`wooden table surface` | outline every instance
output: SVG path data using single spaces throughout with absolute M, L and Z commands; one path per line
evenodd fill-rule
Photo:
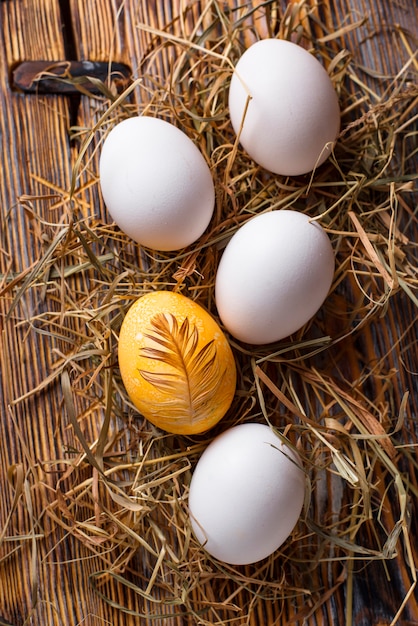
M 138 64 L 150 43 L 150 34 L 137 26 L 139 22 L 164 25 L 189 3 L 198 16 L 206 2 L 159 2 L 144 0 L 3 0 L 0 4 L 0 132 L 2 151 L 0 190 L 1 229 L 0 236 L 1 419 L 0 424 L 0 617 L 16 626 L 151 624 L 191 625 L 200 623 L 195 615 L 148 619 L 134 615 L 144 610 L 143 602 L 113 580 L 111 603 L 103 600 L 96 574 L 104 565 L 71 526 L 71 515 L 66 529 L 44 510 L 58 497 L 57 482 L 67 467 L 66 451 L 74 440 L 64 414 L 61 384 L 51 373 L 51 361 L 58 359 L 57 346 L 37 328 L 37 317 L 60 308 L 59 294 L 38 286 L 21 291 L 19 303 L 10 314 L 11 303 L 25 283 L 42 257 L 47 265 L 59 228 L 69 220 L 68 206 L 72 172 L 80 144 L 69 139 L 69 126 L 91 127 L 97 120 L 96 103 L 86 96 L 27 94 L 13 88 L 12 71 L 21 61 L 75 59 L 107 62 L 111 58 L 128 65 L 137 79 Z M 316 589 L 320 580 L 321 593 L 309 599 L 309 575 L 306 598 L 297 598 L 290 608 L 278 599 L 256 603 L 256 611 L 240 614 L 240 596 L 246 592 L 233 586 L 213 589 L 207 596 L 225 602 L 230 589 L 237 595 L 229 601 L 234 610 L 223 612 L 219 606 L 219 619 L 210 623 L 282 626 L 288 623 L 313 626 L 380 626 L 392 624 L 418 625 L 418 599 L 401 528 L 397 555 L 387 561 L 360 559 L 348 563 L 322 562 L 314 574 Z M 358 59 L 371 90 L 379 89 L 378 75 L 394 77 L 408 64 L 417 71 L 418 11 L 416 0 L 336 0 L 322 4 L 321 15 L 338 29 L 349 22 L 357 25 L 344 33 L 338 44 Z M 373 379 L 372 387 L 382 398 L 390 386 L 394 405 L 388 408 L 394 415 L 405 409 L 412 444 L 416 446 L 418 410 L 416 305 L 403 292 L 378 323 L 365 327 L 362 338 L 354 337 L 347 349 L 347 367 L 353 377 L 361 376 L 374 354 L 387 354 L 387 380 Z M 398 361 L 390 350 L 396 338 L 388 330 L 409 328 L 408 349 Z M 417 557 L 417 498 L 407 495 L 412 552 Z M 259 13 L 251 14 L 256 28 L 262 31 L 264 5 L 283 13 L 287 2 L 253 2 Z M 411 232 L 417 241 L 416 197 L 412 197 Z M 417 490 L 416 455 L 414 465 L 402 467 Z M 88 185 L 79 196 L 81 210 L 90 202 Z M 109 218 L 100 204 L 97 209 L 104 223 Z M 375 541 L 365 533 L 361 538 L 365 546 Z M 383 525 L 391 515 L 391 511 L 381 511 Z M 408 406 L 401 406 L 406 389 L 409 393 Z M 210 588 L 210 571 L 201 577 Z M 323 487 L 334 494 L 331 482 Z M 95 430 L 84 434 L 94 440 Z M 307 8 L 317 5 L 313 1 L 304 3 Z M 53 459 L 62 459 L 60 464 L 49 463 Z M 416 102 L 410 116 L 417 114 Z

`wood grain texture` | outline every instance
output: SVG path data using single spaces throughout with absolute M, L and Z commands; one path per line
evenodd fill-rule
M 16 626 L 30 623 L 34 626 L 82 625 L 87 626 L 153 624 L 157 626 L 196 626 L 196 617 L 178 616 L 179 611 L 145 601 L 114 579 L 99 576 L 103 563 L 86 544 L 82 534 L 76 535 L 68 514 L 66 527 L 47 508 L 60 497 L 56 481 L 66 472 L 67 451 L 78 446 L 63 407 L 62 389 L 58 378 L 52 378 L 42 391 L 33 395 L 32 390 L 43 385 L 53 371 L 62 349 L 78 341 L 78 325 L 59 329 L 62 294 L 59 288 L 46 301 L 42 281 L 26 294 L 9 316 L 12 298 L 17 295 L 13 277 L 30 272 L 40 258 L 47 258 L 62 224 L 72 210 L 67 198 L 78 146 L 70 141 L 70 100 L 58 95 L 26 95 L 12 91 L 9 78 L 15 65 L 23 60 L 62 59 L 65 51 L 58 0 L 8 0 L 0 4 L 0 134 L 2 146 L 0 197 L 1 222 L 0 241 L 0 360 L 1 364 L 0 477 L 0 538 L 5 530 L 5 540 L 0 543 L 0 615 Z M 319 564 L 317 568 L 298 572 L 306 589 L 322 590 L 290 602 L 283 598 L 278 585 L 276 596 L 255 604 L 248 626 L 340 626 L 347 623 L 347 584 L 353 585 L 352 626 L 389 626 L 412 583 L 406 556 L 401 550 L 394 560 L 366 562 L 360 559 L 350 566 L 338 560 Z M 397 414 L 406 390 L 411 394 L 403 434 L 405 443 L 416 445 L 418 408 L 416 307 L 401 291 L 380 321 L 365 325 L 361 335 L 328 355 L 343 380 L 364 380 L 362 391 L 380 408 L 383 423 L 388 411 Z M 70 0 L 78 59 L 128 63 L 137 79 L 147 58 L 147 68 L 158 68 L 162 79 L 170 73 L 173 51 L 152 60 L 152 35 L 140 27 L 143 23 L 158 29 L 174 21 L 173 31 L 179 37 L 192 30 L 200 19 L 204 25 L 206 3 L 163 0 Z M 418 39 L 418 15 L 415 1 L 337 0 L 317 4 L 311 0 L 317 17 L 314 25 L 320 38 L 326 29 L 337 29 L 346 22 L 366 21 L 329 45 L 335 49 L 344 48 L 361 59 L 363 70 L 357 79 L 366 82 L 373 94 L 387 88 L 411 57 L 407 46 L 416 47 Z M 218 614 L 225 624 L 240 625 L 240 607 L 249 601 L 246 588 L 202 571 L 197 604 L 203 598 L 218 607 Z M 315 499 L 316 523 L 321 524 L 321 516 L 338 516 L 350 504 L 337 478 L 330 476 L 318 481 Z M 90 219 L 93 205 L 97 223 L 106 223 L 108 217 L 100 197 L 88 185 L 97 170 L 97 155 L 91 154 L 91 168 L 82 174 L 77 210 Z M 276 2 L 276 18 L 255 12 L 249 18 L 254 32 L 268 36 L 274 23 L 278 30 L 287 2 Z M 79 396 L 80 421 L 88 441 L 96 441 L 100 431 L 100 412 L 85 406 Z M 82 129 L 94 125 L 101 109 L 89 98 L 81 97 L 77 122 Z M 149 578 L 154 564 L 145 561 L 140 550 L 132 563 L 132 581 Z M 397 622 L 406 626 L 418 625 L 418 599 L 414 593 Z M 36 316 L 49 311 L 56 321 L 56 337 L 45 336 L 36 326 Z M 67 295 L 90 291 L 89 278 L 73 277 L 66 282 Z M 367 524 L 360 530 L 359 544 L 374 546 L 386 536 L 376 537 Z M 381 511 L 382 529 L 392 528 L 397 510 Z M 413 538 L 416 543 L 417 502 L 408 500 Z M 142 619 L 130 615 L 135 612 L 152 614 L 173 610 L 173 617 Z M 414 220 L 405 220 L 405 234 L 414 242 L 418 239 Z M 384 359 L 387 377 L 372 376 L 375 360 Z M 394 488 L 389 477 L 376 486 L 376 496 Z M 416 466 L 402 468 L 418 490 Z M 266 565 L 263 575 L 280 577 L 292 573 L 292 569 L 271 573 Z M 161 582 L 160 594 L 170 593 L 170 580 Z M 190 6 L 184 20 L 175 21 L 185 7 Z M 248 11 L 245 4 L 236 13 L 238 19 Z M 61 268 L 56 266 L 55 280 L 59 280 Z M 101 599 L 102 594 L 112 599 L 112 604 Z M 388 77 L 383 85 L 377 74 Z M 142 95 L 137 88 L 133 101 Z M 256 582 L 250 592 L 256 597 Z M 87 477 L 80 471 L 79 482 Z
M 57 614 L 65 615 L 67 607 L 62 604 L 72 605 L 71 595 L 77 575 L 75 563 L 78 547 L 74 546 L 74 554 L 70 556 L 67 548 L 54 533 L 53 525 L 40 515 L 49 498 L 49 492 L 55 481 L 52 475 L 42 472 L 42 485 L 38 483 L 40 467 L 31 467 L 30 458 L 36 459 L 36 463 L 52 454 L 62 455 L 62 438 L 59 397 L 53 392 L 36 398 L 30 397 L 15 408 L 14 402 L 35 387 L 49 370 L 51 354 L 50 343 L 36 333 L 28 335 L 18 323 L 45 307 L 40 292 L 26 299 L 9 321 L 5 321 L 13 289 L 6 289 L 1 306 L 1 376 L 2 380 L 1 461 L 1 496 L 2 526 L 7 512 L 12 510 L 16 489 L 25 489 L 24 501 L 29 502 L 34 514 L 42 520 L 36 531 L 25 506 L 18 505 L 7 532 L 8 536 L 27 537 L 21 541 L 6 542 L 2 554 L 0 596 L 0 606 L 13 624 L 20 624 L 30 616 L 36 624 L 58 623 Z M 64 56 L 58 2 L 43 2 L 1 3 L 1 104 L 3 113 L 0 125 L 3 155 L 0 201 L 2 212 L 1 247 L 1 272 L 6 286 L 16 272 L 29 271 L 34 263 L 48 249 L 48 226 L 41 236 L 42 227 L 39 218 L 48 220 L 48 212 L 28 202 L 26 209 L 18 200 L 23 196 L 50 195 L 55 192 L 40 181 L 47 178 L 50 184 L 68 187 L 70 179 L 68 128 L 68 102 L 60 97 L 25 96 L 12 92 L 8 78 L 15 64 L 27 59 L 55 59 Z M 49 561 L 62 561 L 68 562 L 60 583 L 67 593 L 63 595 L 56 581 L 59 576 L 56 566 L 49 567 Z M 76 623 L 84 619 L 80 603 L 75 603 L 68 612 L 70 623 Z M 44 536 L 46 540 L 35 544 L 30 540 L 30 532 Z M 32 499 L 33 479 L 37 495 Z M 35 219 L 26 219 L 32 211 Z M 58 552 L 53 556 L 56 545 Z

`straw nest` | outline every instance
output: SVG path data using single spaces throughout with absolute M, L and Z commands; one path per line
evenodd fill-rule
M 412 372 L 416 338 L 412 322 L 417 301 L 417 246 L 410 238 L 417 228 L 414 207 L 417 102 L 416 57 L 396 77 L 370 76 L 341 45 L 345 31 L 329 32 L 317 13 L 303 3 L 290 3 L 284 15 L 275 15 L 267 1 L 252 15 L 227 10 L 225 3 L 212 1 L 191 26 L 188 10 L 161 31 L 149 24 L 137 25 L 148 36 L 149 46 L 138 69 L 138 77 L 120 93 L 101 83 L 102 96 L 93 96 L 89 104 L 94 126 L 72 129 L 75 155 L 71 190 L 54 189 L 54 197 L 22 198 L 31 220 L 37 220 L 33 207 L 42 202 L 52 219 L 36 224 L 42 253 L 36 266 L 14 280 L 15 293 L 10 310 L 11 319 L 23 295 L 29 292 L 48 301 L 48 310 L 25 321 L 29 331 L 48 335 L 51 345 L 49 374 L 31 393 L 45 393 L 58 382 L 62 390 L 66 439 L 61 458 L 43 460 L 44 471 L 57 477 L 42 513 L 89 548 L 102 565 L 89 579 L 99 595 L 113 606 L 136 615 L 183 615 L 200 624 L 242 623 L 275 602 L 289 622 L 308 617 L 346 580 L 349 607 L 350 581 L 357 561 L 388 560 L 404 550 L 410 578 L 404 605 L 415 586 L 415 556 L 409 533 L 411 501 L 418 496 L 414 433 L 408 393 L 401 372 Z M 290 339 L 268 346 L 246 346 L 231 339 L 238 370 L 238 386 L 232 408 L 216 428 L 202 436 L 178 437 L 159 431 L 140 417 L 126 395 L 117 368 L 118 333 L 127 308 L 144 292 L 158 288 L 177 290 L 204 305 L 216 317 L 213 292 L 217 263 L 230 236 L 252 215 L 286 208 L 302 211 L 320 223 L 330 236 L 336 255 L 336 272 L 330 295 L 316 317 Z M 303 459 L 309 484 L 302 516 L 289 540 L 271 558 L 249 567 L 228 566 L 212 559 L 194 541 L 188 520 L 187 497 L 192 470 L 203 450 L 216 434 L 243 421 L 264 421 L 273 425 L 297 447 Z M 342 110 L 342 130 L 332 157 L 311 176 L 287 178 L 266 173 L 249 159 L 236 141 L 228 119 L 227 92 L 233 66 L 245 47 L 261 35 L 254 25 L 258 13 L 268 26 L 265 35 L 291 39 L 312 50 L 326 67 L 338 92 Z M 201 150 L 210 165 L 217 192 L 216 212 L 208 230 L 195 245 L 178 253 L 162 253 L 138 247 L 109 220 L 99 192 L 97 163 L 102 141 L 115 122 L 140 113 L 162 117 L 181 127 Z M 359 25 L 352 21 L 345 28 L 354 30 Z

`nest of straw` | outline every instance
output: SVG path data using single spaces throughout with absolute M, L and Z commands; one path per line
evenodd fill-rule
M 414 590 L 416 557 L 408 530 L 411 501 L 418 496 L 415 453 L 416 439 L 408 395 L 397 364 L 412 372 L 416 340 L 413 324 L 398 328 L 400 308 L 411 322 L 417 302 L 417 249 L 411 238 L 418 231 L 414 211 L 417 101 L 416 58 L 395 79 L 379 76 L 380 93 L 373 90 L 355 58 L 339 45 L 344 29 L 333 35 L 307 3 L 290 3 L 283 15 L 276 15 L 268 1 L 255 11 L 227 10 L 226 3 L 210 2 L 198 19 L 186 9 L 180 18 L 159 29 L 149 24 L 138 25 L 150 42 L 135 79 L 120 95 L 105 83 L 89 103 L 92 126 L 72 129 L 75 155 L 71 190 L 54 189 L 54 195 L 22 198 L 39 244 L 39 262 L 30 271 L 15 278 L 11 319 L 25 293 L 44 298 L 48 309 L 25 320 L 28 331 L 46 335 L 50 346 L 48 374 L 30 393 L 41 395 L 57 384 L 61 387 L 66 426 L 61 458 L 44 460 L 45 471 L 58 477 L 42 514 L 86 546 L 101 566 L 90 573 L 90 581 L 101 598 L 118 609 L 147 619 L 172 616 L 201 624 L 250 623 L 253 616 L 282 614 L 287 623 L 309 617 L 345 581 L 349 584 L 356 562 L 393 559 L 400 550 L 406 554 L 411 585 L 403 604 Z M 159 431 L 140 417 L 126 395 L 117 368 L 118 333 L 127 308 L 146 290 L 175 289 L 204 305 L 216 317 L 213 292 L 216 269 L 223 248 L 239 226 L 256 214 L 286 208 L 304 212 L 318 221 L 330 236 L 336 255 L 336 272 L 330 295 L 315 318 L 291 338 L 268 346 L 246 346 L 230 338 L 238 369 L 237 393 L 228 414 L 215 429 L 201 436 L 175 436 Z M 203 450 L 218 432 L 244 421 L 263 421 L 272 424 L 300 450 L 310 484 L 301 519 L 285 544 L 272 557 L 252 566 L 234 567 L 215 561 L 193 540 L 188 519 L 187 498 L 192 470 Z M 293 40 L 313 51 L 327 68 L 340 98 L 343 128 L 332 157 L 312 175 L 292 178 L 271 175 L 255 165 L 237 143 L 228 119 L 227 94 L 233 66 L 247 45 L 261 36 L 253 23 L 260 14 L 267 25 L 265 34 Z M 102 141 L 117 121 L 142 113 L 165 118 L 182 128 L 201 150 L 210 166 L 217 192 L 216 211 L 208 231 L 193 246 L 178 253 L 162 253 L 138 247 L 110 221 L 99 192 L 97 163 Z M 48 209 L 51 219 L 43 222 L 36 217 L 37 202 Z

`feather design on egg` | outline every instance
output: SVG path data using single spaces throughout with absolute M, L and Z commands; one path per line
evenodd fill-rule
M 164 409 L 166 419 L 180 420 L 191 423 L 204 417 L 210 402 L 218 394 L 224 371 L 220 369 L 220 365 L 214 340 L 208 341 L 202 348 L 198 349 L 199 339 L 199 332 L 197 326 L 190 323 L 188 317 L 179 325 L 175 316 L 163 313 L 155 316 L 151 321 L 152 332 L 146 332 L 144 336 L 161 347 L 146 346 L 141 349 L 141 356 L 152 360 L 161 362 L 171 367 L 172 371 L 161 371 L 139 370 L 142 377 L 148 382 L 159 389 L 169 394 L 167 401 L 162 403 L 159 410 Z
M 161 429 L 178 434 L 194 434 L 207 431 L 221 419 L 229 408 L 235 393 L 236 381 L 236 369 L 233 353 L 226 337 L 211 314 L 194 301 L 178 293 L 167 291 L 155 291 L 141 296 L 129 309 L 120 328 L 118 354 L 121 377 L 129 397 L 142 416 Z

